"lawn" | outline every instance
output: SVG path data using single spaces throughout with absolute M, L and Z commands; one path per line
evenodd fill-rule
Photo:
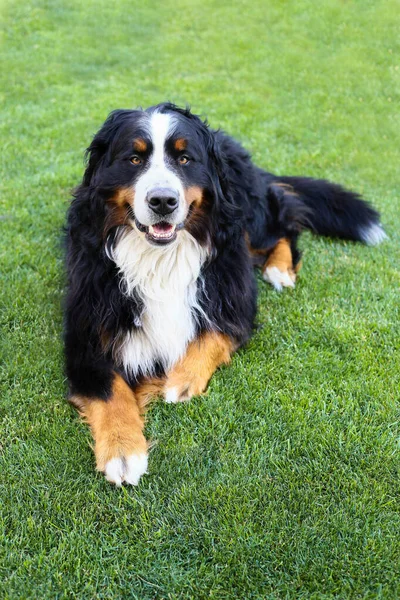
M 1 395 L 0 406 L 0 599 L 249 599 L 400 598 L 399 351 L 400 218 L 399 214 L 400 72 L 399 6 L 397 0 L 262 0 L 225 2 L 214 0 L 152 1 L 1 0 L 2 42 L 1 62 L 2 138 L 0 220 Z M 148 414 L 147 437 L 154 441 L 149 472 L 136 488 L 114 489 L 95 471 L 89 433 L 67 402 L 62 353 L 62 303 L 64 284 L 61 231 L 72 189 L 82 177 L 84 149 L 111 109 L 153 104 L 165 100 L 186 104 L 242 141 L 259 165 L 278 173 L 328 177 L 361 192 L 380 209 L 389 240 L 377 248 L 303 235 L 304 265 L 296 289 L 279 294 L 260 280 L 258 328 L 249 345 L 235 356 L 231 367 L 220 370 L 212 380 L 208 395 L 179 406 L 156 403 Z

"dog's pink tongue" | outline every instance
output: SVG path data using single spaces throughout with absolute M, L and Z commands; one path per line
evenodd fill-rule
M 156 234 L 167 233 L 168 233 L 173 230 L 173 225 L 163 222 L 153 225 L 153 229 Z

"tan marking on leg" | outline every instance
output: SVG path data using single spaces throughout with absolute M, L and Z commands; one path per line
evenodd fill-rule
M 290 241 L 286 238 L 281 238 L 277 243 L 275 247 L 266 261 L 266 265 L 270 266 L 274 266 L 278 267 L 282 271 L 287 271 L 293 267 L 292 254 L 290 245 Z
M 136 485 L 140 477 L 147 470 L 147 443 L 143 434 L 144 422 L 140 414 L 139 409 L 134 393 L 121 376 L 115 375 L 111 396 L 107 401 L 79 396 L 73 396 L 70 400 L 78 409 L 81 415 L 90 427 L 95 444 L 94 450 L 97 470 L 104 472 L 106 477 L 109 481 L 119 486 L 124 481 Z
M 215 371 L 220 365 L 229 363 L 236 346 L 232 339 L 222 333 L 210 332 L 202 335 L 196 340 L 189 344 L 186 354 L 173 368 L 168 374 L 166 381 L 164 390 L 165 400 L 171 403 L 185 400 L 204 392 L 211 377 Z
M 268 258 L 263 268 L 263 278 L 274 286 L 279 291 L 281 291 L 283 287 L 294 287 L 296 279 L 296 273 L 293 267 L 293 259 L 289 240 L 285 238 L 281 238 L 278 242 Z
M 165 385 L 165 378 L 146 379 L 135 388 L 135 395 L 141 415 L 145 412 L 150 402 L 161 395 Z

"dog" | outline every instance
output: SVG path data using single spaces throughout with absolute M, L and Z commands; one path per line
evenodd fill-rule
M 148 445 L 144 436 L 144 406 L 153 396 L 162 395 L 166 402 L 174 403 L 202 394 L 218 366 L 229 363 L 233 353 L 251 338 L 256 311 L 256 283 L 253 265 L 261 266 L 263 278 L 277 289 L 294 287 L 301 260 L 297 239 L 303 230 L 375 245 L 386 237 L 378 212 L 357 194 L 327 181 L 301 177 L 278 177 L 255 166 L 245 148 L 220 130 L 214 130 L 191 111 L 166 102 L 144 110 L 117 110 L 111 113 L 87 149 L 87 167 L 69 208 L 66 231 L 66 261 L 68 288 L 65 310 L 65 355 L 70 400 L 91 427 L 97 469 L 105 474 L 106 479 L 118 486 L 123 483 L 136 485 L 148 466 Z

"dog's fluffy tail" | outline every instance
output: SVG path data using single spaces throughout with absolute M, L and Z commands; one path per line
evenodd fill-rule
M 387 236 L 380 222 L 380 214 L 357 194 L 346 189 L 339 185 L 323 180 L 318 180 L 310 178 L 294 177 L 278 177 L 272 185 L 275 189 L 281 185 L 283 189 L 290 189 L 301 205 L 300 210 L 302 214 L 302 226 L 320 235 L 336 237 L 362 242 L 369 245 L 376 245 L 383 241 Z

